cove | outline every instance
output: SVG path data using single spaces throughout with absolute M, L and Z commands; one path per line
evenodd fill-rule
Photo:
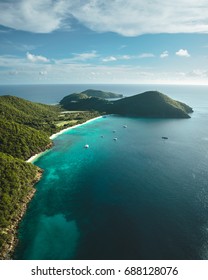
M 208 190 L 207 186 L 208 176 L 206 170 L 207 159 L 205 151 L 207 143 L 204 139 L 204 123 L 198 118 L 178 120 L 132 118 L 113 116 L 101 118 L 71 130 L 65 132 L 54 139 L 54 147 L 34 163 L 45 170 L 42 180 L 36 185 L 37 191 L 19 228 L 19 242 L 15 254 L 15 259 L 59 260 L 74 259 L 207 259 L 206 242 L 207 238 Z M 161 137 L 165 135 L 169 139 L 164 141 Z M 84 148 L 85 144 L 89 144 L 89 149 Z M 112 140 L 116 137 L 117 141 Z

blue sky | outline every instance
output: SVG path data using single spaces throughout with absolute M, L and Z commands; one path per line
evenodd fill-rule
M 97 83 L 156 84 L 208 84 L 208 0 L 168 0 L 164 1 L 156 0 L 117 0 L 111 1 L 97 0 L 0 0 L 0 84 L 16 84 L 65 83 Z

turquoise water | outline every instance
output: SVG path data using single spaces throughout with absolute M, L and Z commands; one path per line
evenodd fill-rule
M 34 163 L 45 170 L 43 178 L 37 185 L 37 191 L 20 226 L 19 233 L 19 243 L 15 255 L 15 259 L 166 259 L 208 259 L 208 174 L 207 170 L 208 158 L 208 134 L 207 129 L 208 107 L 197 107 L 191 119 L 157 119 L 127 118 L 116 116 L 98 119 L 80 127 L 68 131 L 54 139 L 55 146 L 43 156 Z M 205 105 L 207 99 L 198 100 Z M 163 140 L 161 136 L 167 136 L 169 140 Z M 84 148 L 85 143 L 90 145 L 89 149 Z M 122 127 L 127 124 L 127 128 Z M 112 140 L 117 137 L 117 141 Z

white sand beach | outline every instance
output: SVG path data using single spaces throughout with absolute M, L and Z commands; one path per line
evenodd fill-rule
M 96 117 L 85 122 L 81 124 L 75 125 L 62 130 L 50 136 L 51 141 L 53 139 L 54 139 L 60 135 L 67 131 L 78 127 L 90 122 L 100 118 L 102 118 L 102 116 L 98 116 L 100 117 Z M 38 158 L 44 154 L 49 151 L 49 149 L 40 153 L 36 154 L 28 159 L 26 162 L 34 163 L 34 161 L 38 159 Z
M 50 136 L 50 139 L 54 139 L 55 138 L 59 135 L 65 132 L 66 131 L 70 130 L 83 125 L 97 119 L 102 118 L 102 116 L 98 116 L 100 117 L 96 117 L 85 122 L 84 123 L 75 125 L 62 130 L 61 131 L 54 134 Z

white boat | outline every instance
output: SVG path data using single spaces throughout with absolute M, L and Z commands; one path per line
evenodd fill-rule
M 127 125 L 123 125 L 123 128 L 127 128 Z
M 87 150 L 89 147 L 89 145 L 87 144 L 84 146 Z
M 117 141 L 117 138 L 112 139 L 115 141 Z

